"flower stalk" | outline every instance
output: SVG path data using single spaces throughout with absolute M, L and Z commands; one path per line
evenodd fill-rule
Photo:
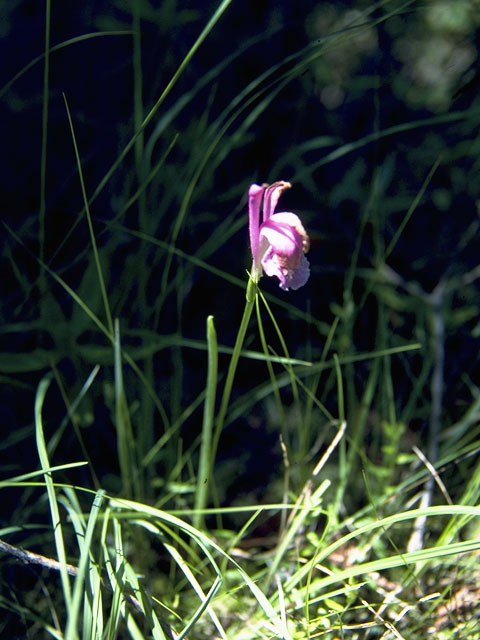
M 262 185 L 252 184 L 249 189 L 248 197 L 249 219 L 249 236 L 253 262 L 251 274 L 247 283 L 245 307 L 230 361 L 213 435 L 210 460 L 210 476 L 212 471 L 220 437 L 228 408 L 235 375 L 246 333 L 254 306 L 258 297 L 258 283 L 263 271 L 269 276 L 277 276 L 279 285 L 283 290 L 298 289 L 307 282 L 310 272 L 309 263 L 305 257 L 310 245 L 310 240 L 298 216 L 291 212 L 275 212 L 278 201 L 283 191 L 291 187 L 290 182 L 278 181 L 270 185 Z M 262 220 L 260 223 L 260 213 L 262 209 Z

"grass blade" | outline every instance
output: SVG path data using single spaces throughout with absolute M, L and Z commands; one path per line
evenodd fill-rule
M 207 324 L 208 367 L 202 430 L 200 452 L 200 456 L 195 499 L 195 512 L 193 523 L 196 528 L 203 527 L 204 517 L 200 510 L 205 508 L 207 503 L 210 478 L 214 465 L 211 446 L 214 420 L 217 381 L 218 355 L 217 338 L 215 329 L 213 316 L 208 316 Z
M 71 588 L 66 566 L 67 563 L 62 524 L 59 512 L 55 488 L 52 476 L 51 471 L 43 428 L 42 409 L 47 391 L 52 380 L 51 376 L 46 376 L 40 381 L 35 398 L 35 423 L 36 443 L 42 469 L 44 474 L 45 484 L 47 491 L 57 556 L 60 563 L 60 571 L 64 599 L 68 609 L 71 603 Z

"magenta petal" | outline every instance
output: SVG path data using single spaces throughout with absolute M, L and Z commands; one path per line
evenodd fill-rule
M 310 269 L 308 261 L 302 253 L 298 266 L 291 268 L 287 268 L 283 263 L 282 257 L 275 253 L 270 246 L 265 254 L 262 261 L 262 265 L 265 271 L 268 276 L 275 276 L 280 280 L 279 285 L 283 290 L 287 290 L 291 289 L 295 290 L 303 286 L 308 280 L 310 273 Z
M 268 248 L 262 259 L 262 266 L 267 276 L 276 276 L 280 281 L 285 281 L 285 277 L 279 263 L 278 259 L 278 255 L 273 251 L 272 247 L 268 247 Z
M 263 207 L 263 221 L 268 220 L 274 213 L 276 206 L 281 195 L 283 191 L 291 187 L 291 184 L 285 181 L 277 181 L 271 185 L 266 188 Z
M 289 212 L 274 213 L 280 196 L 284 190 L 292 186 L 287 182 L 281 180 L 269 186 L 252 184 L 249 190 L 249 234 L 253 260 L 252 277 L 256 283 L 262 274 L 262 267 L 268 276 L 275 276 L 279 279 L 280 287 L 285 290 L 291 289 L 297 289 L 305 284 L 309 277 L 309 264 L 304 255 L 309 249 L 310 243 L 309 238 L 299 218 L 296 214 Z M 260 225 L 260 210 L 263 200 L 263 221 Z
M 262 225 L 260 233 L 261 239 L 265 238 L 275 253 L 281 254 L 289 258 L 302 252 L 302 247 L 301 240 L 292 227 L 285 225 L 275 225 L 275 227 L 270 227 Z
M 260 207 L 265 188 L 265 187 L 254 184 L 251 184 L 249 191 L 249 231 L 250 243 L 254 265 L 254 270 L 260 269 L 259 243 Z
M 300 263 L 297 268 L 289 272 L 287 279 L 287 284 L 290 289 L 296 290 L 306 284 L 309 278 L 310 274 L 310 266 L 308 261 L 304 255 L 302 254 Z
M 300 220 L 295 214 L 287 212 L 283 212 L 274 215 L 260 226 L 260 238 L 265 238 L 272 247 L 275 252 L 289 257 L 302 252 L 302 237 L 297 230 L 299 227 L 303 229 Z

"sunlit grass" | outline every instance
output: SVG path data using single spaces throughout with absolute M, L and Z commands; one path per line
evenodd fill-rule
M 5 223 L 9 238 L 8 258 L 26 300 L 38 288 L 42 312 L 4 326 L 5 335 L 43 334 L 49 340 L 21 353 L 0 353 L 4 384 L 30 401 L 34 427 L 5 429 L 1 445 L 6 452 L 19 446 L 34 452 L 39 462 L 28 469 L 6 464 L 0 489 L 18 496 L 18 507 L 0 530 L 2 561 L 21 560 L 35 577 L 24 591 L 16 582 L 18 568 L 2 575 L 0 631 L 21 628 L 28 637 L 198 639 L 421 638 L 480 637 L 469 615 L 478 599 L 479 506 L 478 421 L 479 393 L 467 371 L 461 384 L 471 393 L 460 412 L 441 411 L 444 385 L 441 368 L 446 328 L 453 332 L 479 315 L 473 286 L 480 274 L 477 267 L 443 276 L 430 293 L 392 268 L 389 260 L 415 217 L 445 156 L 434 154 L 403 193 L 390 195 L 395 163 L 392 155 L 377 163 L 367 183 L 354 165 L 332 191 L 337 202 L 356 197 L 358 227 L 341 281 L 339 295 L 319 312 L 328 265 L 312 265 L 311 287 L 303 297 L 282 295 L 262 279 L 258 287 L 248 276 L 248 250 L 233 254 L 246 234 L 246 190 L 258 167 L 232 178 L 228 191 L 216 193 L 216 176 L 229 155 L 253 143 L 251 131 L 289 84 L 297 81 L 329 51 L 400 12 L 416 8 L 416 2 L 373 4 L 353 23 L 272 64 L 215 111 L 215 89 L 204 98 L 210 83 L 223 80 L 233 62 L 274 33 L 274 29 L 238 44 L 191 88 L 176 92 L 183 74 L 235 3 L 225 0 L 199 23 L 198 36 L 149 108 L 142 73 L 142 12 L 133 2 L 130 29 L 106 32 L 132 36 L 132 121 L 122 147 L 98 183 L 89 184 L 73 107 L 65 94 L 65 120 L 72 142 L 72 161 L 78 181 L 77 216 L 52 256 L 45 251 L 50 227 L 46 176 L 49 154 L 56 153 L 48 134 L 50 63 L 63 50 L 102 35 L 95 32 L 54 45 L 47 2 L 45 50 L 3 87 L 0 97 L 43 61 L 42 137 L 38 253 L 32 252 L 28 237 Z M 301 142 L 276 160 L 267 179 L 289 178 L 315 200 L 316 170 L 404 132 L 460 122 L 473 128 L 479 113 L 474 108 L 384 127 L 348 143 L 328 134 Z M 18 262 L 19 250 L 32 256 L 38 274 L 33 284 Z M 231 430 L 248 428 L 248 447 L 228 449 Z M 85 239 L 60 267 L 55 260 L 76 237 Z M 248 483 L 254 454 L 255 471 L 266 466 L 257 487 Z M 274 438 L 258 459 L 259 431 Z M 194 102 L 196 117 L 186 126 L 179 117 Z M 112 211 L 100 209 L 101 194 L 110 193 Z M 419 436 L 418 425 L 429 425 L 428 436 Z M 198 300 L 195 288 L 203 278 L 206 283 Z M 120 193 L 114 192 L 114 179 L 120 175 Z M 194 337 L 185 330 L 186 323 L 198 330 Z

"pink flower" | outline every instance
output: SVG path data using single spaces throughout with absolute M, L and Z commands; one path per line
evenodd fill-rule
M 291 187 L 289 182 L 279 181 L 269 185 L 262 185 L 252 184 L 249 190 L 249 226 L 250 242 L 253 259 L 252 277 L 256 282 L 260 278 L 263 269 L 268 276 L 275 276 L 280 280 L 279 287 L 285 290 L 297 289 L 304 285 L 309 277 L 310 271 L 309 264 L 304 254 L 308 252 L 310 240 L 298 216 L 290 212 L 284 212 L 274 213 L 277 203 L 282 192 Z M 260 225 L 260 207 L 263 200 L 263 220 Z

